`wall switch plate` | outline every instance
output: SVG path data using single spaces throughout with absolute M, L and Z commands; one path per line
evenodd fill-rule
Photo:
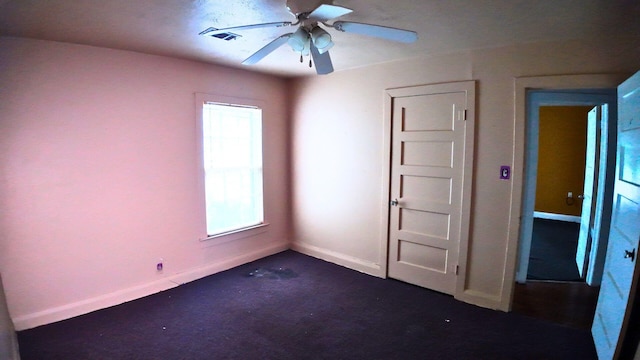
M 505 180 L 511 179 L 510 178 L 511 173 L 510 169 L 510 166 L 501 166 L 500 169 L 500 179 Z

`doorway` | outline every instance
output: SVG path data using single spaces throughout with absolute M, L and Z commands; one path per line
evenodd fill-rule
M 599 151 L 601 160 L 612 160 L 606 162 L 604 166 L 600 166 L 596 176 L 599 180 L 597 205 L 593 208 L 599 216 L 609 215 L 612 201 L 611 194 L 613 186 L 613 174 L 615 167 L 615 137 L 615 127 L 617 115 L 616 96 L 615 89 L 581 89 L 577 90 L 531 90 L 526 92 L 526 100 L 527 106 L 525 135 L 526 141 L 524 175 L 524 185 L 522 201 L 522 215 L 519 240 L 519 261 L 516 276 L 517 283 L 526 283 L 530 257 L 538 171 L 540 112 L 540 108 L 551 106 L 585 106 L 592 107 L 607 105 L 606 130 L 603 144 L 599 149 L 594 148 L 589 151 Z M 604 262 L 603 254 L 594 253 L 590 257 L 593 271 L 601 273 L 591 275 L 593 279 L 587 278 L 589 284 L 598 285 L 602 270 L 598 262 Z M 605 241 L 600 235 L 608 232 L 608 228 L 601 227 L 598 234 L 593 235 L 597 239 Z M 595 241 L 590 248 L 601 251 L 606 248 L 606 243 L 599 247 Z M 582 211 L 580 218 L 590 216 L 589 212 Z
M 615 132 L 616 106 L 616 89 L 600 89 L 596 90 L 531 90 L 527 92 L 526 139 L 523 203 L 519 247 L 520 253 L 513 307 L 514 311 L 534 313 L 543 318 L 548 318 L 550 314 L 559 313 L 557 304 L 566 304 L 567 308 L 580 310 L 573 313 L 566 312 L 554 320 L 561 323 L 573 322 L 585 324 L 593 318 L 602 268 L 599 263 L 602 256 L 597 254 L 605 249 L 608 230 L 608 222 L 605 218 L 606 229 L 599 228 L 602 221 L 597 219 L 610 214 L 613 165 L 615 162 L 615 138 L 612 142 L 607 136 Z M 598 128 L 607 130 L 600 134 L 605 136 L 604 141 L 580 146 L 585 150 L 580 163 L 581 169 L 573 168 L 568 174 L 579 172 L 585 185 L 577 190 L 574 185 L 551 181 L 551 189 L 544 189 L 546 181 L 552 175 L 548 174 L 543 156 L 547 150 L 540 146 L 549 146 L 542 137 L 546 127 L 544 113 L 550 111 L 558 114 L 575 112 L 583 114 L 581 130 L 573 129 L 583 138 L 589 138 L 589 129 L 594 128 L 591 109 L 602 105 L 608 116 L 597 120 Z M 575 273 L 568 277 L 534 279 L 530 277 L 530 267 L 535 267 L 539 253 L 533 252 L 536 228 L 534 217 L 536 213 L 547 221 L 558 222 L 554 225 L 571 228 L 568 247 L 574 247 L 565 251 L 563 262 Z M 578 235 L 585 223 L 587 228 L 588 244 L 584 247 L 582 256 L 590 261 L 588 271 L 578 265 L 580 250 Z M 593 158 L 597 155 L 602 160 L 595 169 L 588 170 L 589 157 Z M 561 157 L 557 148 L 551 158 L 557 163 Z M 544 204 L 547 196 L 554 198 L 555 204 Z M 539 299 L 555 299 L 552 303 L 539 302 Z M 593 187 L 593 202 L 588 187 L 589 182 Z M 582 194 L 586 203 L 595 205 L 582 206 Z M 554 284 L 538 284 L 539 279 Z M 596 232 L 593 228 L 594 222 L 598 224 Z M 583 223 L 570 225 L 574 221 Z M 609 131 L 612 125 L 615 131 Z M 553 119 L 557 122 L 566 120 Z
M 559 106 L 539 106 L 538 147 L 538 162 L 531 244 L 527 280 L 558 281 L 583 281 L 575 261 L 579 235 L 582 206 L 584 201 L 585 165 L 587 150 L 587 132 L 588 116 L 591 106 Z

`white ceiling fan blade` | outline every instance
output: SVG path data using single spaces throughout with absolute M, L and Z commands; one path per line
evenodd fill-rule
M 314 64 L 315 64 L 316 71 L 318 75 L 325 75 L 330 73 L 334 71 L 331 59 L 328 51 L 320 54 L 317 48 L 311 43 L 310 49 Z
M 406 43 L 411 43 L 417 41 L 417 33 L 413 31 L 395 28 L 376 25 L 362 23 L 339 21 L 335 21 L 331 26 L 337 30 L 344 32 L 354 33 L 364 35 L 386 39 L 388 40 Z
M 241 63 L 247 65 L 251 65 L 255 64 L 287 42 L 292 33 L 288 33 L 281 36 L 277 38 L 256 52 L 248 58 Z
M 323 4 L 319 6 L 308 15 L 307 18 L 308 19 L 320 22 L 325 22 L 345 15 L 354 11 L 344 7 L 333 5 Z
M 258 28 L 277 27 L 291 26 L 293 22 L 270 22 L 272 23 L 267 23 L 247 25 L 237 26 L 220 29 L 210 27 L 206 29 L 199 33 L 199 35 L 208 35 L 212 36 L 217 34 L 224 33 L 230 31 L 246 30 Z

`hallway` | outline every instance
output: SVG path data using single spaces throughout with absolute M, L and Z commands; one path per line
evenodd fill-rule
M 591 287 L 582 282 L 561 282 L 539 281 L 529 281 L 525 284 L 516 284 L 514 294 L 512 311 L 517 313 L 553 322 L 561 325 L 588 330 L 591 326 L 598 297 L 599 287 Z

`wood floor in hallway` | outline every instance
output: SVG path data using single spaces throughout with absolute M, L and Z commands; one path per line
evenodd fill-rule
M 516 284 L 512 310 L 514 312 L 533 317 L 546 320 L 569 327 L 585 329 L 590 329 L 595 311 L 599 291 L 599 287 L 591 287 L 582 282 L 529 281 L 525 284 Z

